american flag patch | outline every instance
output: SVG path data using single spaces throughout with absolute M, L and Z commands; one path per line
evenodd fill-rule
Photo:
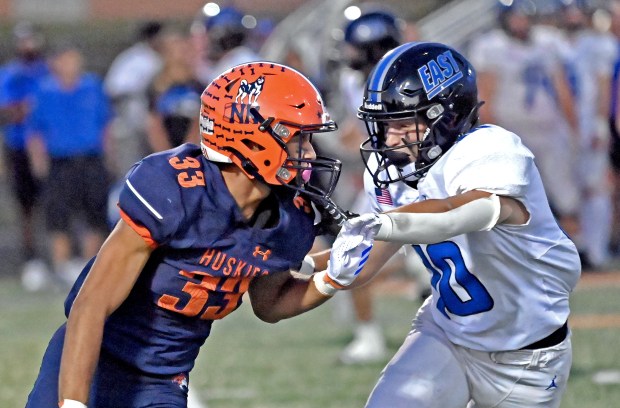
M 383 204 L 392 206 L 393 204 L 392 198 L 388 190 L 389 189 L 375 187 L 375 193 L 377 201 L 379 204 Z

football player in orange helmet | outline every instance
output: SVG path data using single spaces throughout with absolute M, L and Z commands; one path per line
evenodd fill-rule
M 340 171 L 340 162 L 335 159 L 316 156 L 309 142 L 314 133 L 329 132 L 336 130 L 336 124 L 330 117 L 325 107 L 321 96 L 315 86 L 297 71 L 286 66 L 274 63 L 257 62 L 236 66 L 218 77 L 203 91 L 200 117 L 201 145 L 203 153 L 208 160 L 216 162 L 234 163 L 251 179 L 257 179 L 267 184 L 287 186 L 316 199 L 329 198 L 337 182 Z M 293 153 L 290 143 L 297 139 L 295 146 L 298 151 Z M 326 177 L 310 177 L 318 172 Z M 309 155 L 305 149 L 312 149 Z
M 335 241 L 330 266 L 336 273 L 320 271 L 312 279 L 291 272 L 305 260 L 317 233 L 314 210 L 307 200 L 328 200 L 338 178 L 339 161 L 317 156 L 310 142 L 312 134 L 336 129 L 316 89 L 302 74 L 286 66 L 264 61 L 236 66 L 216 78 L 203 92 L 200 116 L 201 146 L 186 144 L 145 157 L 129 171 L 119 198 L 120 220 L 96 256 L 85 267 L 65 302 L 68 323 L 62 325 L 49 343 L 38 378 L 27 402 L 28 408 L 53 406 L 59 401 L 62 408 L 109 407 L 147 407 L 160 406 L 186 408 L 190 372 L 214 322 L 237 310 L 247 292 L 256 317 L 273 323 L 319 306 L 335 293 L 334 285 L 349 285 L 361 268 L 360 255 L 368 253 L 379 223 L 365 222 L 355 232 L 360 238 L 353 246 Z M 322 187 L 314 181 L 316 173 L 327 173 Z

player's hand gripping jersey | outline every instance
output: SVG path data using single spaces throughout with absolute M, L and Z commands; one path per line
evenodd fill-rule
M 190 370 L 201 346 L 209 334 L 213 320 L 222 318 L 238 307 L 253 278 L 288 271 L 298 265 L 310 249 L 314 239 L 313 215 L 310 209 L 293 199 L 294 192 L 285 188 L 274 188 L 274 193 L 280 196 L 278 220 L 272 228 L 253 228 L 244 217 L 226 186 L 217 165 L 206 160 L 197 146 L 187 143 L 175 149 L 149 156 L 134 166 L 128 174 L 119 202 L 122 218 L 155 249 L 127 299 L 106 321 L 102 350 L 149 373 L 167 375 Z M 91 266 L 92 260 L 83 271 L 66 302 L 67 314 Z M 142 301 L 148 295 L 150 303 Z
M 496 126 L 486 125 L 477 128 L 465 135 L 436 162 L 418 184 L 419 199 L 440 199 L 477 189 L 515 198 L 525 206 L 532 218 L 524 225 L 498 224 L 490 230 L 465 234 L 435 244 L 414 246 L 432 276 L 433 298 L 433 314 L 452 342 L 472 349 L 488 351 L 517 350 L 546 336 L 564 323 L 569 316 L 568 294 L 576 285 L 580 272 L 579 260 L 575 246 L 557 225 L 548 204 L 533 156 L 516 135 Z M 416 200 L 403 181 L 390 184 L 389 198 L 399 205 L 404 204 L 401 195 L 409 194 L 411 202 Z M 381 201 L 373 183 L 366 183 L 367 193 Z

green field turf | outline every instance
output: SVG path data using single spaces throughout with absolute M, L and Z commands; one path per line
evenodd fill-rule
M 384 363 L 353 367 L 338 365 L 336 361 L 337 354 L 350 339 L 350 326 L 345 322 L 334 321 L 334 311 L 337 301 L 298 317 L 272 326 L 255 319 L 247 303 L 226 319 L 215 323 L 212 336 L 208 339 L 191 378 L 191 384 L 207 402 L 209 408 L 227 408 L 246 407 L 259 408 L 362 407 Z M 579 286 L 572 300 L 574 318 L 585 317 L 573 330 L 574 362 L 568 390 L 562 408 L 605 408 L 617 406 L 620 399 L 620 384 L 594 384 L 592 378 L 600 370 L 620 370 L 620 329 L 616 313 L 620 313 L 620 286 L 616 283 L 593 286 Z M 42 353 L 52 333 L 62 320 L 62 295 L 50 293 L 25 294 L 15 280 L 3 279 L 0 283 L 0 368 L 0 407 L 22 407 L 38 370 Z M 390 349 L 394 352 L 408 331 L 409 322 L 419 304 L 400 296 L 381 295 L 377 313 L 387 333 Z M 594 327 L 599 321 L 610 327 L 582 328 L 586 325 Z

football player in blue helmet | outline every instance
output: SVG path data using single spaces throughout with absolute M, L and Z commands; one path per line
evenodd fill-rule
M 358 115 L 366 124 L 369 137 L 361 146 L 362 158 L 378 187 L 397 181 L 414 182 L 423 176 L 434 163 L 455 143 L 459 136 L 469 131 L 478 120 L 478 110 L 482 103 L 478 101 L 475 71 L 468 61 L 457 51 L 445 45 L 436 43 L 409 43 L 396 48 L 384 57 L 373 71 L 367 83 L 362 105 L 360 106 Z M 400 140 L 387 140 L 386 127 L 400 124 L 401 135 Z M 376 160 L 377 165 L 369 166 L 369 160 Z M 415 72 L 412 67 L 420 67 Z
M 364 285 L 377 275 L 397 250 L 414 248 L 427 270 L 432 291 L 417 312 L 405 341 L 380 375 L 365 407 L 463 408 L 467 406 L 509 408 L 523 407 L 558 408 L 568 383 L 572 354 L 568 323 L 570 294 L 580 278 L 580 259 L 575 245 L 559 226 L 551 210 L 533 154 L 515 133 L 493 124 L 476 125 L 479 106 L 474 69 L 459 52 L 443 44 L 418 42 L 403 45 L 384 55 L 371 74 L 359 112 L 371 136 L 362 149 L 368 155 L 364 186 L 374 212 L 347 221 L 337 237 L 354 245 L 359 239 L 355 229 L 373 220 L 381 222 L 370 252 L 359 256 L 364 266 L 350 287 Z

